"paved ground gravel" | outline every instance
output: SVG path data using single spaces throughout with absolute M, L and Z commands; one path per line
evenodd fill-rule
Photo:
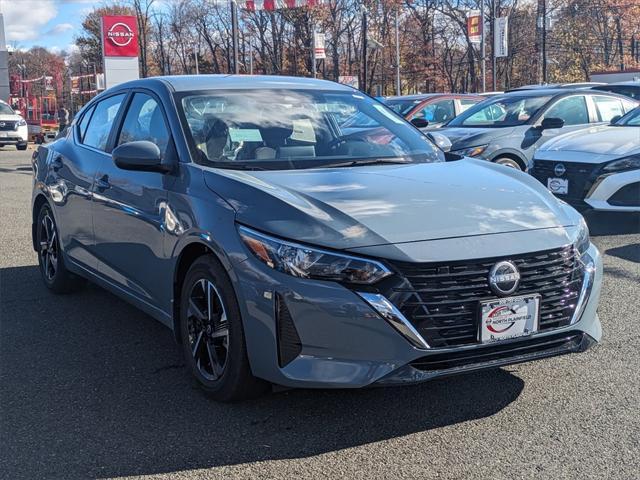
M 239 405 L 222 405 L 211 401 L 198 390 L 188 376 L 170 331 L 114 296 L 92 285 L 75 295 L 53 296 L 42 286 L 30 242 L 30 152 L 0 148 L 0 479 L 61 479 L 138 477 L 176 479 L 234 478 L 284 478 L 591 479 L 636 479 L 640 477 L 640 225 L 638 218 L 621 215 L 593 216 L 588 219 L 597 244 L 605 256 L 605 281 L 600 311 L 605 337 L 599 346 L 585 353 L 443 380 L 415 387 L 345 391 L 285 391 Z

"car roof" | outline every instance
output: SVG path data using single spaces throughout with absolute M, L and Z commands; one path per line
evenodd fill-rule
M 614 83 L 604 84 L 598 85 L 593 87 L 594 89 L 605 88 L 609 86 L 633 86 L 639 88 L 640 88 L 640 81 L 636 81 L 630 80 L 631 81 L 612 82 Z
M 184 75 L 151 77 L 127 82 L 118 86 L 124 88 L 147 87 L 161 83 L 178 92 L 211 90 L 248 89 L 259 89 L 264 88 L 283 89 L 333 90 L 354 91 L 352 87 L 325 80 L 300 77 L 257 75 L 207 74 L 203 75 Z
M 419 94 L 396 96 L 390 96 L 384 97 L 384 101 L 410 101 L 423 100 L 436 97 L 462 97 L 477 98 L 481 96 L 479 94 L 459 93 L 427 93 L 423 94 Z

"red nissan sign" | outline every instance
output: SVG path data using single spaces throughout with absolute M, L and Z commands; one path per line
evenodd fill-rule
M 103 49 L 105 57 L 138 57 L 138 32 L 136 18 L 135 16 L 102 16 L 102 25 Z

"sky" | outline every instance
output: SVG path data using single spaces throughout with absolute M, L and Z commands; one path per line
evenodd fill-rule
M 36 45 L 45 47 L 55 52 L 72 50 L 74 37 L 80 33 L 80 25 L 85 15 L 95 6 L 100 3 L 99 0 L 0 0 L 0 11 L 4 16 L 6 40 L 9 48 L 27 49 Z

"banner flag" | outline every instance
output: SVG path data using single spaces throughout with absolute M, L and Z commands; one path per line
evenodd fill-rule
M 504 57 L 508 57 L 508 17 L 499 17 L 495 19 L 495 28 L 494 53 L 496 58 Z

